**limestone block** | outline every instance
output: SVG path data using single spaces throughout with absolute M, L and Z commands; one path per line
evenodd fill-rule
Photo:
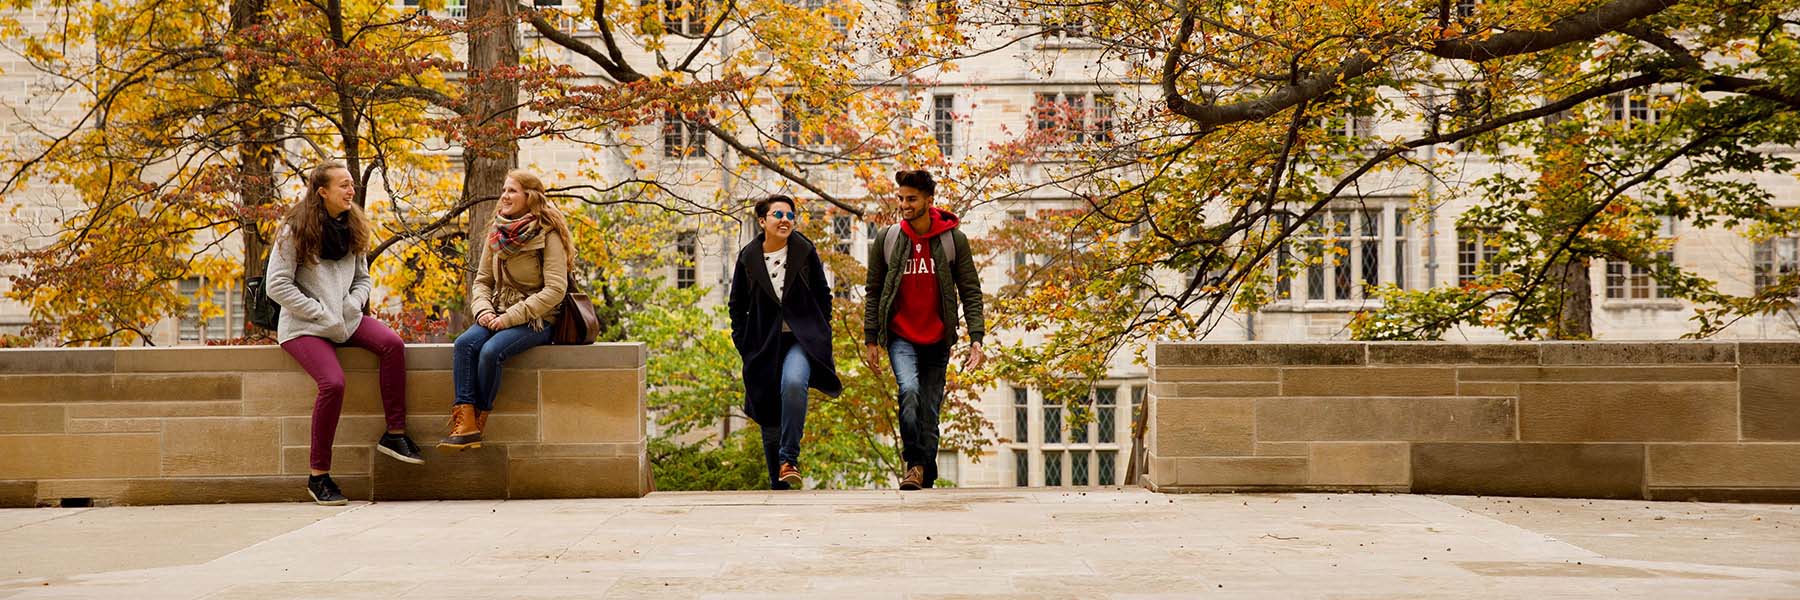
M 1313 485 L 1352 486 L 1402 486 L 1410 483 L 1410 445 L 1404 442 L 1359 443 L 1322 442 L 1311 444 L 1308 483 Z
M 512 460 L 547 458 L 597 458 L 636 457 L 643 456 L 645 449 L 643 444 L 635 443 L 605 443 L 571 444 L 528 443 L 508 445 L 509 456 Z
M 408 372 L 437 370 L 448 371 L 452 369 L 453 365 L 452 355 L 453 351 L 453 344 L 409 344 L 405 356 Z
M 1673 364 L 1735 363 L 1737 358 L 1737 344 L 1732 342 L 1670 342 L 1546 342 L 1541 345 L 1541 363 L 1547 365 Z
M 51 434 L 47 435 L 0 435 L 0 480 L 70 478 L 126 477 L 154 477 L 159 475 L 159 436 L 154 434 L 124 434 L 92 435 Z
M 636 342 L 626 343 L 600 343 L 584 346 L 548 346 L 535 348 L 517 357 L 519 368 L 553 370 L 576 370 L 617 369 L 630 370 L 646 367 L 647 351 L 645 344 Z
M 1257 441 L 1494 441 L 1515 439 L 1513 398 L 1454 397 L 1442 398 L 1373 398 L 1260 398 L 1257 408 Z
M 1281 391 L 1284 396 L 1454 396 L 1457 392 L 1456 370 L 1452 368 L 1289 368 L 1283 370 Z
M 451 500 L 504 498 L 507 491 L 508 457 L 506 446 L 498 444 L 470 450 L 440 450 L 433 444 L 421 444 L 425 465 L 414 465 L 380 457 L 372 462 L 373 495 L 376 500 Z
M 190 401 L 235 400 L 240 398 L 243 376 L 238 373 L 185 374 L 118 374 L 113 376 L 112 391 L 105 399 L 116 401 Z
M 1175 481 L 1169 484 L 1175 486 L 1295 486 L 1306 484 L 1308 475 L 1308 459 L 1298 457 L 1233 457 L 1223 458 L 1208 457 L 1204 458 L 1173 458 L 1176 475 Z
M 1777 487 L 1800 488 L 1800 443 L 1696 444 L 1649 444 L 1649 483 L 1654 486 L 1716 487 Z
M 1226 382 L 1162 383 L 1152 383 L 1150 392 L 1160 397 L 1176 397 L 1195 398 L 1273 396 L 1280 394 L 1281 384 L 1274 382 Z
M 349 444 L 374 444 L 386 429 L 385 417 L 377 415 L 341 415 L 338 421 L 333 440 L 334 445 Z M 311 441 L 311 417 L 280 417 L 280 443 L 285 446 L 298 446 L 309 445 Z M 409 421 L 409 431 L 417 443 L 424 444 L 426 440 L 421 437 L 417 431 L 413 431 Z M 443 423 L 440 419 L 434 429 L 420 430 L 433 432 L 441 436 Z
M 542 498 L 641 497 L 648 491 L 643 488 L 642 460 L 639 456 L 607 458 L 537 458 L 510 461 L 508 498 Z
M 1308 457 L 1311 453 L 1312 442 L 1260 442 L 1255 443 L 1255 455 L 1264 456 Z
M 537 415 L 527 414 L 511 414 L 495 412 L 490 414 L 483 435 L 484 442 L 498 443 L 521 442 L 535 442 L 539 440 L 538 421 Z M 422 445 L 435 442 L 448 434 L 447 415 L 432 415 L 428 416 L 408 416 L 407 429 L 416 442 Z
M 395 461 L 386 455 L 377 455 L 372 442 L 367 444 L 347 445 L 334 445 L 330 471 L 335 479 L 340 475 L 370 475 L 372 460 Z M 281 473 L 291 475 L 310 475 L 310 446 L 288 446 L 281 448 L 282 463 Z
M 1158 456 L 1167 457 L 1194 456 L 1227 456 L 1252 455 L 1255 451 L 1255 400 L 1248 398 L 1225 398 L 1183 399 L 1157 397 L 1156 425 L 1153 429 Z
M 1364 343 L 1314 342 L 1310 343 L 1160 343 L 1155 346 L 1151 360 L 1154 368 L 1198 366 L 1228 366 L 1237 365 L 1257 367 L 1272 365 L 1356 365 L 1365 364 L 1366 355 Z
M 40 482 L 38 495 L 41 501 L 53 502 L 61 498 L 90 498 L 98 505 L 144 505 L 264 502 L 311 502 L 305 487 L 305 476 L 283 475 L 263 476 L 200 477 L 186 478 L 51 480 Z M 370 500 L 370 477 L 354 475 L 338 476 L 334 472 L 333 477 L 347 498 L 353 500 Z
M 17 433 L 61 433 L 65 431 L 66 410 L 64 406 L 48 404 L 40 405 L 10 405 L 0 405 L 0 434 Z
M 0 481 L 0 508 L 30 508 L 36 506 L 38 483 L 34 481 Z
M 116 350 L 111 348 L 35 348 L 31 349 L 6 349 L 4 360 L 0 360 L 0 381 L 6 381 L 4 374 L 35 373 L 58 374 L 105 374 L 113 371 Z
M 1643 444 L 1503 443 L 1428 442 L 1411 444 L 1411 472 L 1413 493 L 1524 496 L 1620 498 L 1642 498 L 1644 482 L 1644 448 Z
M 1646 498 L 1658 501 L 1683 502 L 1724 502 L 1782 504 L 1800 504 L 1800 488 L 1706 488 L 1684 487 L 1664 487 L 1650 486 Z
M 1151 382 L 1162 383 L 1219 382 L 1278 382 L 1280 378 L 1280 368 L 1249 367 L 1162 367 L 1151 369 Z
M 161 432 L 164 420 L 159 418 L 99 418 L 95 419 L 69 419 L 67 427 L 67 433 L 93 434 L 100 433 L 152 433 Z
M 243 410 L 243 402 L 235 400 L 225 401 L 184 402 L 179 401 L 165 402 L 102 402 L 72 404 L 67 408 L 71 419 L 168 418 L 230 416 L 240 416 Z
M 1457 387 L 1457 395 L 1462 396 L 1516 397 L 1518 393 L 1518 384 L 1514 382 L 1458 382 Z
M 1744 341 L 1738 343 L 1740 364 L 1747 365 L 1786 365 L 1791 366 L 1800 365 L 1800 342 L 1790 341 Z
M 1145 479 L 1155 488 L 1175 485 L 1177 480 L 1176 459 L 1159 457 L 1152 454 L 1146 457 L 1146 466 Z
M 302 371 L 292 371 L 261 373 L 245 378 L 242 388 L 243 414 L 247 416 L 289 416 L 310 415 L 313 411 L 318 389 L 314 380 Z M 382 414 L 376 373 L 369 371 L 346 371 L 346 389 L 341 414 Z
M 7 375 L 0 378 L 0 403 L 54 403 L 108 400 L 113 398 L 112 374 L 90 375 L 47 375 L 33 374 L 29 375 Z
M 116 350 L 116 370 L 121 373 L 154 373 L 203 371 L 216 372 L 269 371 L 276 370 L 300 370 L 298 363 L 279 346 L 229 346 L 207 347 L 184 346 L 167 348 L 120 348 Z
M 409 414 L 426 415 L 448 415 L 455 398 L 453 372 L 446 370 L 409 371 L 407 378 L 407 408 Z M 537 412 L 538 386 L 538 371 L 513 368 L 503 368 L 501 382 L 494 404 L 494 410 L 500 412 L 533 413 Z
M 1740 384 L 1741 435 L 1744 440 L 1765 440 L 1800 441 L 1800 367 L 1745 367 L 1742 373 Z
M 224 475 L 271 475 L 281 473 L 280 434 L 278 422 L 271 418 L 233 418 L 216 418 L 169 419 L 165 421 L 162 439 L 162 473 L 171 476 Z
M 1532 343 L 1456 343 L 1434 342 L 1382 342 L 1368 344 L 1369 365 L 1393 364 L 1398 365 L 1461 364 L 1505 365 L 1509 364 L 1534 365 L 1539 363 L 1539 345 Z
M 1728 383 L 1683 383 L 1521 383 L 1518 401 L 1520 439 L 1528 441 L 1561 441 L 1576 442 L 1599 441 L 1736 441 L 1738 422 L 1736 385 Z
M 1465 367 L 1458 370 L 1460 382 L 1627 382 L 1736 381 L 1739 369 L 1734 366 L 1609 366 L 1514 367 Z
M 644 438 L 643 372 L 639 370 L 586 370 L 582 371 L 547 371 L 540 374 L 542 442 L 642 442 Z

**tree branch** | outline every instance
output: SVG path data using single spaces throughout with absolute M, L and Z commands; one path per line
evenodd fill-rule
M 820 188 L 804 177 L 789 170 L 763 153 L 749 147 L 711 122 L 701 121 L 698 125 L 736 150 L 785 179 L 797 184 L 837 207 L 859 218 L 865 216 L 865 212 L 860 208 L 846 203 Z
M 1472 36 L 1439 41 L 1426 50 L 1429 54 L 1442 58 L 1479 62 L 1516 55 L 1538 52 L 1581 40 L 1590 40 L 1621 29 L 1636 19 L 1662 12 L 1675 4 L 1675 0 L 1613 0 L 1583 13 L 1566 17 L 1553 22 L 1544 30 L 1509 31 L 1484 37 Z

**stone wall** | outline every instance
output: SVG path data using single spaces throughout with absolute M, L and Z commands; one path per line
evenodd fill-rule
M 1349 490 L 1457 494 L 1706 500 L 1800 501 L 1800 341 L 1739 342 L 1427 343 L 1241 343 L 1159 344 L 1153 351 L 1148 448 L 1151 488 L 1166 491 L 1288 490 Z
M 311 411 L 317 387 L 289 356 L 276 346 L 0 350 L 0 507 L 70 503 L 127 504 L 305 501 Z M 481 449 L 439 453 L 434 446 L 444 433 L 453 395 L 449 345 L 409 346 L 407 394 L 408 432 L 424 449 L 425 465 L 408 465 L 374 452 L 374 442 L 384 429 L 373 354 L 357 349 L 339 350 L 348 388 L 334 448 L 333 476 L 351 499 L 467 499 L 591 497 L 637 497 L 649 492 L 649 470 L 645 453 L 645 351 L 641 343 L 537 348 L 509 361 Z

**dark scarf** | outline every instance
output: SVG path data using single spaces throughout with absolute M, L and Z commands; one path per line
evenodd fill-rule
M 320 243 L 320 257 L 326 261 L 335 261 L 341 259 L 349 254 L 354 236 L 349 221 L 349 211 L 345 211 L 342 215 L 336 218 L 325 218 Z
M 536 216 L 531 213 L 513 220 L 495 213 L 494 218 L 494 229 L 488 239 L 487 245 L 490 250 L 497 250 L 503 255 L 509 256 L 516 253 L 540 233 Z

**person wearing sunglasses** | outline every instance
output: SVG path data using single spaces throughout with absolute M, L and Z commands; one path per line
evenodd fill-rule
M 753 208 L 761 232 L 738 253 L 728 300 L 734 345 L 742 358 L 745 393 L 744 412 L 760 426 L 771 489 L 784 490 L 801 488 L 800 443 L 804 433 L 809 387 L 835 398 L 843 389 L 833 364 L 830 319 L 832 292 L 815 246 L 797 231 L 796 201 L 788 196 L 776 195 L 758 201 Z

